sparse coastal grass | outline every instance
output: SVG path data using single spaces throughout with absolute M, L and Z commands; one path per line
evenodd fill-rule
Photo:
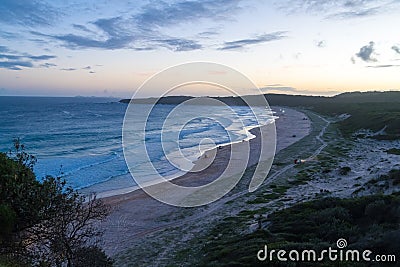
M 274 212 L 268 218 L 268 225 L 262 229 L 237 235 L 237 222 L 232 218 L 228 221 L 217 225 L 210 231 L 211 235 L 219 238 L 211 238 L 207 244 L 200 253 L 204 255 L 198 263 L 202 266 L 265 266 L 265 262 L 257 261 L 256 254 L 266 243 L 270 249 L 284 249 L 288 251 L 292 249 L 310 249 L 321 250 L 329 246 L 334 247 L 337 240 L 346 237 L 353 248 L 362 249 L 371 249 L 374 253 L 391 254 L 397 254 L 400 248 L 400 243 L 393 240 L 400 240 L 399 212 L 400 196 L 395 194 L 388 196 L 371 196 L 352 199 L 325 198 L 295 205 L 290 208 Z M 274 265 L 280 262 L 274 261 Z M 305 262 L 303 266 L 309 266 Z M 354 266 L 350 264 L 344 266 Z

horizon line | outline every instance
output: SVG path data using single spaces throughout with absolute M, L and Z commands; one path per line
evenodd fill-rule
M 335 94 L 330 96 L 317 94 L 304 94 L 278 93 L 274 92 L 274 93 L 253 94 L 246 94 L 240 96 L 246 96 L 269 95 L 277 95 L 298 96 L 321 97 L 329 98 L 338 96 L 343 94 L 366 93 L 379 93 L 396 92 L 400 92 L 400 89 L 393 89 L 389 90 L 379 90 L 357 91 L 346 91 Z M 132 97 L 108 96 L 99 96 L 93 95 L 87 96 L 77 95 L 73 96 L 63 95 L 0 95 L 0 97 L 34 97 L 65 98 L 103 98 L 126 99 L 132 99 Z M 191 97 L 195 98 L 206 97 L 214 98 L 233 97 L 239 97 L 237 96 L 212 96 L 206 95 L 202 96 L 186 95 L 168 95 L 161 98 L 170 97 Z M 136 98 L 138 99 L 160 98 L 157 96 L 149 96 L 147 97 Z

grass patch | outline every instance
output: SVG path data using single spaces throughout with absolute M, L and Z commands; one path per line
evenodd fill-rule
M 253 218 L 255 214 L 256 215 L 263 214 L 267 212 L 269 209 L 270 208 L 263 207 L 258 209 L 252 210 L 243 210 L 239 212 L 238 216 L 241 217 L 248 217 Z
M 276 199 L 280 197 L 280 194 L 276 193 L 267 193 L 260 196 L 259 196 L 252 200 L 247 201 L 247 204 L 258 204 L 267 203 L 271 201 L 272 200 Z
M 286 193 L 286 191 L 291 187 L 285 186 L 278 186 L 272 189 L 274 193 L 281 194 L 281 195 Z

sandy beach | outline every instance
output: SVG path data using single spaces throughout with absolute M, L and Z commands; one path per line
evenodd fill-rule
M 130 247 L 136 237 L 143 237 L 147 233 L 173 225 L 174 217 L 175 212 L 179 209 L 186 209 L 190 212 L 196 212 L 199 208 L 182 208 L 176 207 L 162 203 L 150 197 L 142 190 L 137 190 L 127 193 L 103 198 L 104 202 L 111 206 L 112 210 L 107 220 L 102 223 L 102 227 L 105 231 L 103 238 L 104 242 L 103 246 L 108 255 L 114 255 Z M 195 163 L 195 168 L 201 169 L 201 171 L 195 172 L 190 172 L 174 180 L 174 184 L 190 187 L 203 185 L 211 182 L 217 178 L 224 170 L 227 167 L 232 151 L 239 151 L 232 155 L 236 158 L 236 162 L 241 162 L 240 151 L 242 151 L 243 156 L 247 158 L 247 153 L 241 147 L 250 147 L 250 156 L 248 159 L 247 166 L 251 166 L 257 163 L 259 158 L 259 150 L 262 140 L 260 140 L 260 131 L 263 131 L 262 127 L 250 130 L 256 137 L 249 141 L 245 141 L 224 146 L 208 151 Z M 309 134 L 311 127 L 311 121 L 302 113 L 293 109 L 274 107 L 273 109 L 279 118 L 275 121 L 277 138 L 276 153 L 285 148 L 298 141 Z M 250 142 L 246 146 L 244 142 Z

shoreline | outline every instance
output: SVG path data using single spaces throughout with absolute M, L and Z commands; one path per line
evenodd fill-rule
M 169 178 L 165 177 L 168 181 L 172 182 L 176 182 L 183 178 L 187 175 L 194 171 L 192 170 L 202 168 L 198 166 L 206 165 L 210 159 L 214 159 L 217 157 L 221 157 L 221 155 L 218 156 L 218 151 L 221 150 L 219 153 L 224 152 L 228 152 L 225 150 L 231 150 L 231 146 L 236 146 L 244 142 L 252 142 L 251 140 L 259 138 L 260 128 L 266 128 L 271 124 L 276 122 L 270 122 L 269 124 L 249 127 L 246 130 L 248 134 L 246 138 L 242 140 L 238 141 L 234 141 L 227 143 L 220 144 L 210 149 L 204 151 L 196 160 L 192 162 L 194 164 L 191 170 L 177 177 Z M 137 185 L 136 186 L 100 192 L 101 193 L 96 193 L 97 197 L 102 199 L 104 198 L 117 196 L 131 193 L 137 190 L 143 190 L 143 188 Z M 150 181 L 149 183 L 144 186 L 144 187 L 153 186 L 159 184 Z M 246 166 L 246 168 L 250 167 L 255 164 Z M 90 188 L 90 187 L 84 188 L 84 190 Z M 130 176 L 130 173 L 126 174 Z
M 250 148 L 248 163 L 246 169 L 257 163 L 261 141 L 260 134 L 262 130 L 268 128 L 268 125 L 255 126 L 245 130 L 252 136 L 243 140 L 219 145 L 214 148 L 205 151 L 194 163 L 192 170 L 178 177 L 173 178 L 168 181 L 178 185 L 191 187 L 204 185 L 209 183 L 216 179 L 225 169 L 231 155 L 231 150 L 244 151 L 239 146 L 248 143 Z M 281 150 L 298 141 L 310 133 L 311 126 L 310 121 L 307 116 L 303 113 L 294 109 L 278 107 L 271 108 L 275 118 L 276 136 L 276 143 L 275 154 Z M 137 186 L 130 187 L 97 193 L 97 197 L 102 199 L 107 204 L 112 205 L 129 200 L 140 199 L 144 197 L 152 198 L 147 195 L 141 187 Z M 291 131 L 293 120 L 302 122 L 303 127 L 299 127 L 296 131 Z M 200 171 L 191 172 L 195 169 Z M 154 186 L 154 183 L 147 186 Z
M 205 155 L 215 154 L 214 152 L 221 148 L 226 149 L 227 146 L 230 151 L 231 146 L 236 146 L 245 142 L 249 142 L 254 139 L 257 139 L 261 128 L 268 128 L 271 124 L 275 124 L 277 119 L 279 119 L 279 117 L 275 115 L 279 113 L 271 108 L 270 113 L 271 118 L 267 124 L 263 125 L 247 126 L 243 129 L 246 133 L 246 137 L 241 140 L 224 143 L 219 144 L 214 147 L 204 151 L 197 159 L 192 162 L 193 166 L 191 170 L 178 176 L 170 175 L 173 177 L 163 177 L 168 181 L 176 181 L 189 174 L 194 170 L 192 169 L 198 169 L 198 165 L 204 165 L 204 162 L 203 162 Z M 122 188 L 101 191 L 91 190 L 94 188 L 105 183 L 107 183 L 112 180 L 110 179 L 79 189 L 82 194 L 90 194 L 95 193 L 98 199 L 102 199 L 110 197 L 132 193 L 138 190 L 143 190 L 144 187 L 150 187 L 156 185 L 160 183 L 150 181 L 148 182 L 142 187 L 138 185 L 133 185 Z M 128 173 L 118 176 L 129 176 L 129 179 L 133 179 L 129 171 Z M 250 167 L 252 165 L 248 165 L 246 168 Z M 280 108 L 279 106 L 274 108 Z

